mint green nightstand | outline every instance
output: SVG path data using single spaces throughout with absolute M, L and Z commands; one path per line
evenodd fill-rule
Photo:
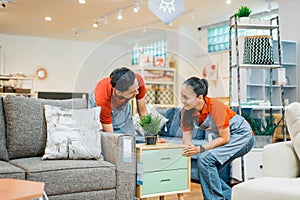
M 182 193 L 186 192 L 190 192 L 190 158 L 182 156 L 182 152 L 184 145 L 171 144 L 167 143 L 159 143 L 155 145 L 151 145 L 137 144 L 136 150 L 137 154 L 137 160 L 140 165 L 138 171 L 141 185 L 137 185 L 137 189 L 136 194 L 137 197 L 143 199 L 156 196 L 160 196 L 160 199 L 164 199 L 164 195 L 177 194 L 179 200 L 184 198 Z

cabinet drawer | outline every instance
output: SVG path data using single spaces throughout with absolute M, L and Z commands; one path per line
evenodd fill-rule
M 158 172 L 144 173 L 144 183 L 142 187 L 142 194 L 145 195 L 158 193 L 175 191 L 186 190 L 188 189 L 188 170 L 186 169 L 179 169 L 181 170 L 176 170 L 164 171 Z
M 188 166 L 188 161 L 187 157 L 182 156 L 182 148 L 175 148 L 173 149 L 153 150 L 143 150 L 142 153 L 141 158 L 143 163 L 144 171 L 144 172 L 155 171 L 167 170 L 183 168 L 187 168 Z

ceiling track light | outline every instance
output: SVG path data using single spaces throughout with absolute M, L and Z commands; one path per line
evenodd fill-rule
M 102 17 L 103 24 L 107 25 L 108 24 L 107 17 L 105 16 Z
M 98 20 L 96 18 L 93 23 L 93 27 L 96 28 L 98 28 Z
M 233 2 L 230 0 L 226 0 L 226 4 L 229 5 Z
M 81 4 L 86 4 L 86 0 L 78 0 L 78 3 Z
M 123 18 L 122 13 L 122 9 L 119 9 L 119 11 L 117 17 L 118 20 L 122 20 Z
M 135 5 L 133 9 L 134 12 L 137 13 L 139 12 L 140 8 L 140 3 L 141 2 L 137 1 L 133 4 Z

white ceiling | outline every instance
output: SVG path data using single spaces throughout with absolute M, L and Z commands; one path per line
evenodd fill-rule
M 117 33 L 138 28 L 143 28 L 145 25 L 149 27 L 158 27 L 171 29 L 175 29 L 179 26 L 185 24 L 193 24 L 197 27 L 228 20 L 230 16 L 234 14 L 242 4 L 250 7 L 254 13 L 265 11 L 267 8 L 267 4 L 266 0 L 232 0 L 232 5 L 227 5 L 225 0 L 185 0 L 185 13 L 174 21 L 171 26 L 163 24 L 148 8 L 147 0 L 142 0 L 140 13 L 133 13 L 133 5 L 136 0 L 87 0 L 87 3 L 83 5 L 79 4 L 77 0 L 16 0 L 16 2 L 9 2 L 6 7 L 0 9 L 0 33 L 9 34 L 52 38 L 83 41 L 99 42 L 108 37 Z M 108 24 L 106 25 L 99 21 L 99 27 L 96 29 L 92 26 L 94 19 L 110 13 L 107 17 Z M 117 12 L 119 8 L 124 8 L 132 4 L 132 6 L 123 10 L 123 20 L 119 22 L 116 18 Z M 278 8 L 278 0 L 271 0 L 272 8 Z M 54 19 L 50 22 L 46 22 L 44 19 L 45 16 L 50 16 Z M 194 17 L 191 17 L 191 12 Z M 79 33 L 77 36 L 75 32 Z

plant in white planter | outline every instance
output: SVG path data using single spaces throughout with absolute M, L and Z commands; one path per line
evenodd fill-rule
M 261 148 L 265 145 L 271 143 L 272 143 L 272 138 L 275 130 L 280 124 L 283 119 L 281 118 L 276 124 L 274 121 L 274 117 L 272 116 L 266 116 L 265 118 L 265 122 L 262 118 L 258 118 L 254 117 L 250 114 L 247 113 L 242 115 L 248 122 L 250 125 L 254 133 L 254 147 L 257 148 Z
M 241 23 L 248 24 L 250 23 L 250 19 L 249 17 L 252 11 L 246 6 L 241 6 L 237 12 L 236 15 L 239 19 L 240 24 Z

